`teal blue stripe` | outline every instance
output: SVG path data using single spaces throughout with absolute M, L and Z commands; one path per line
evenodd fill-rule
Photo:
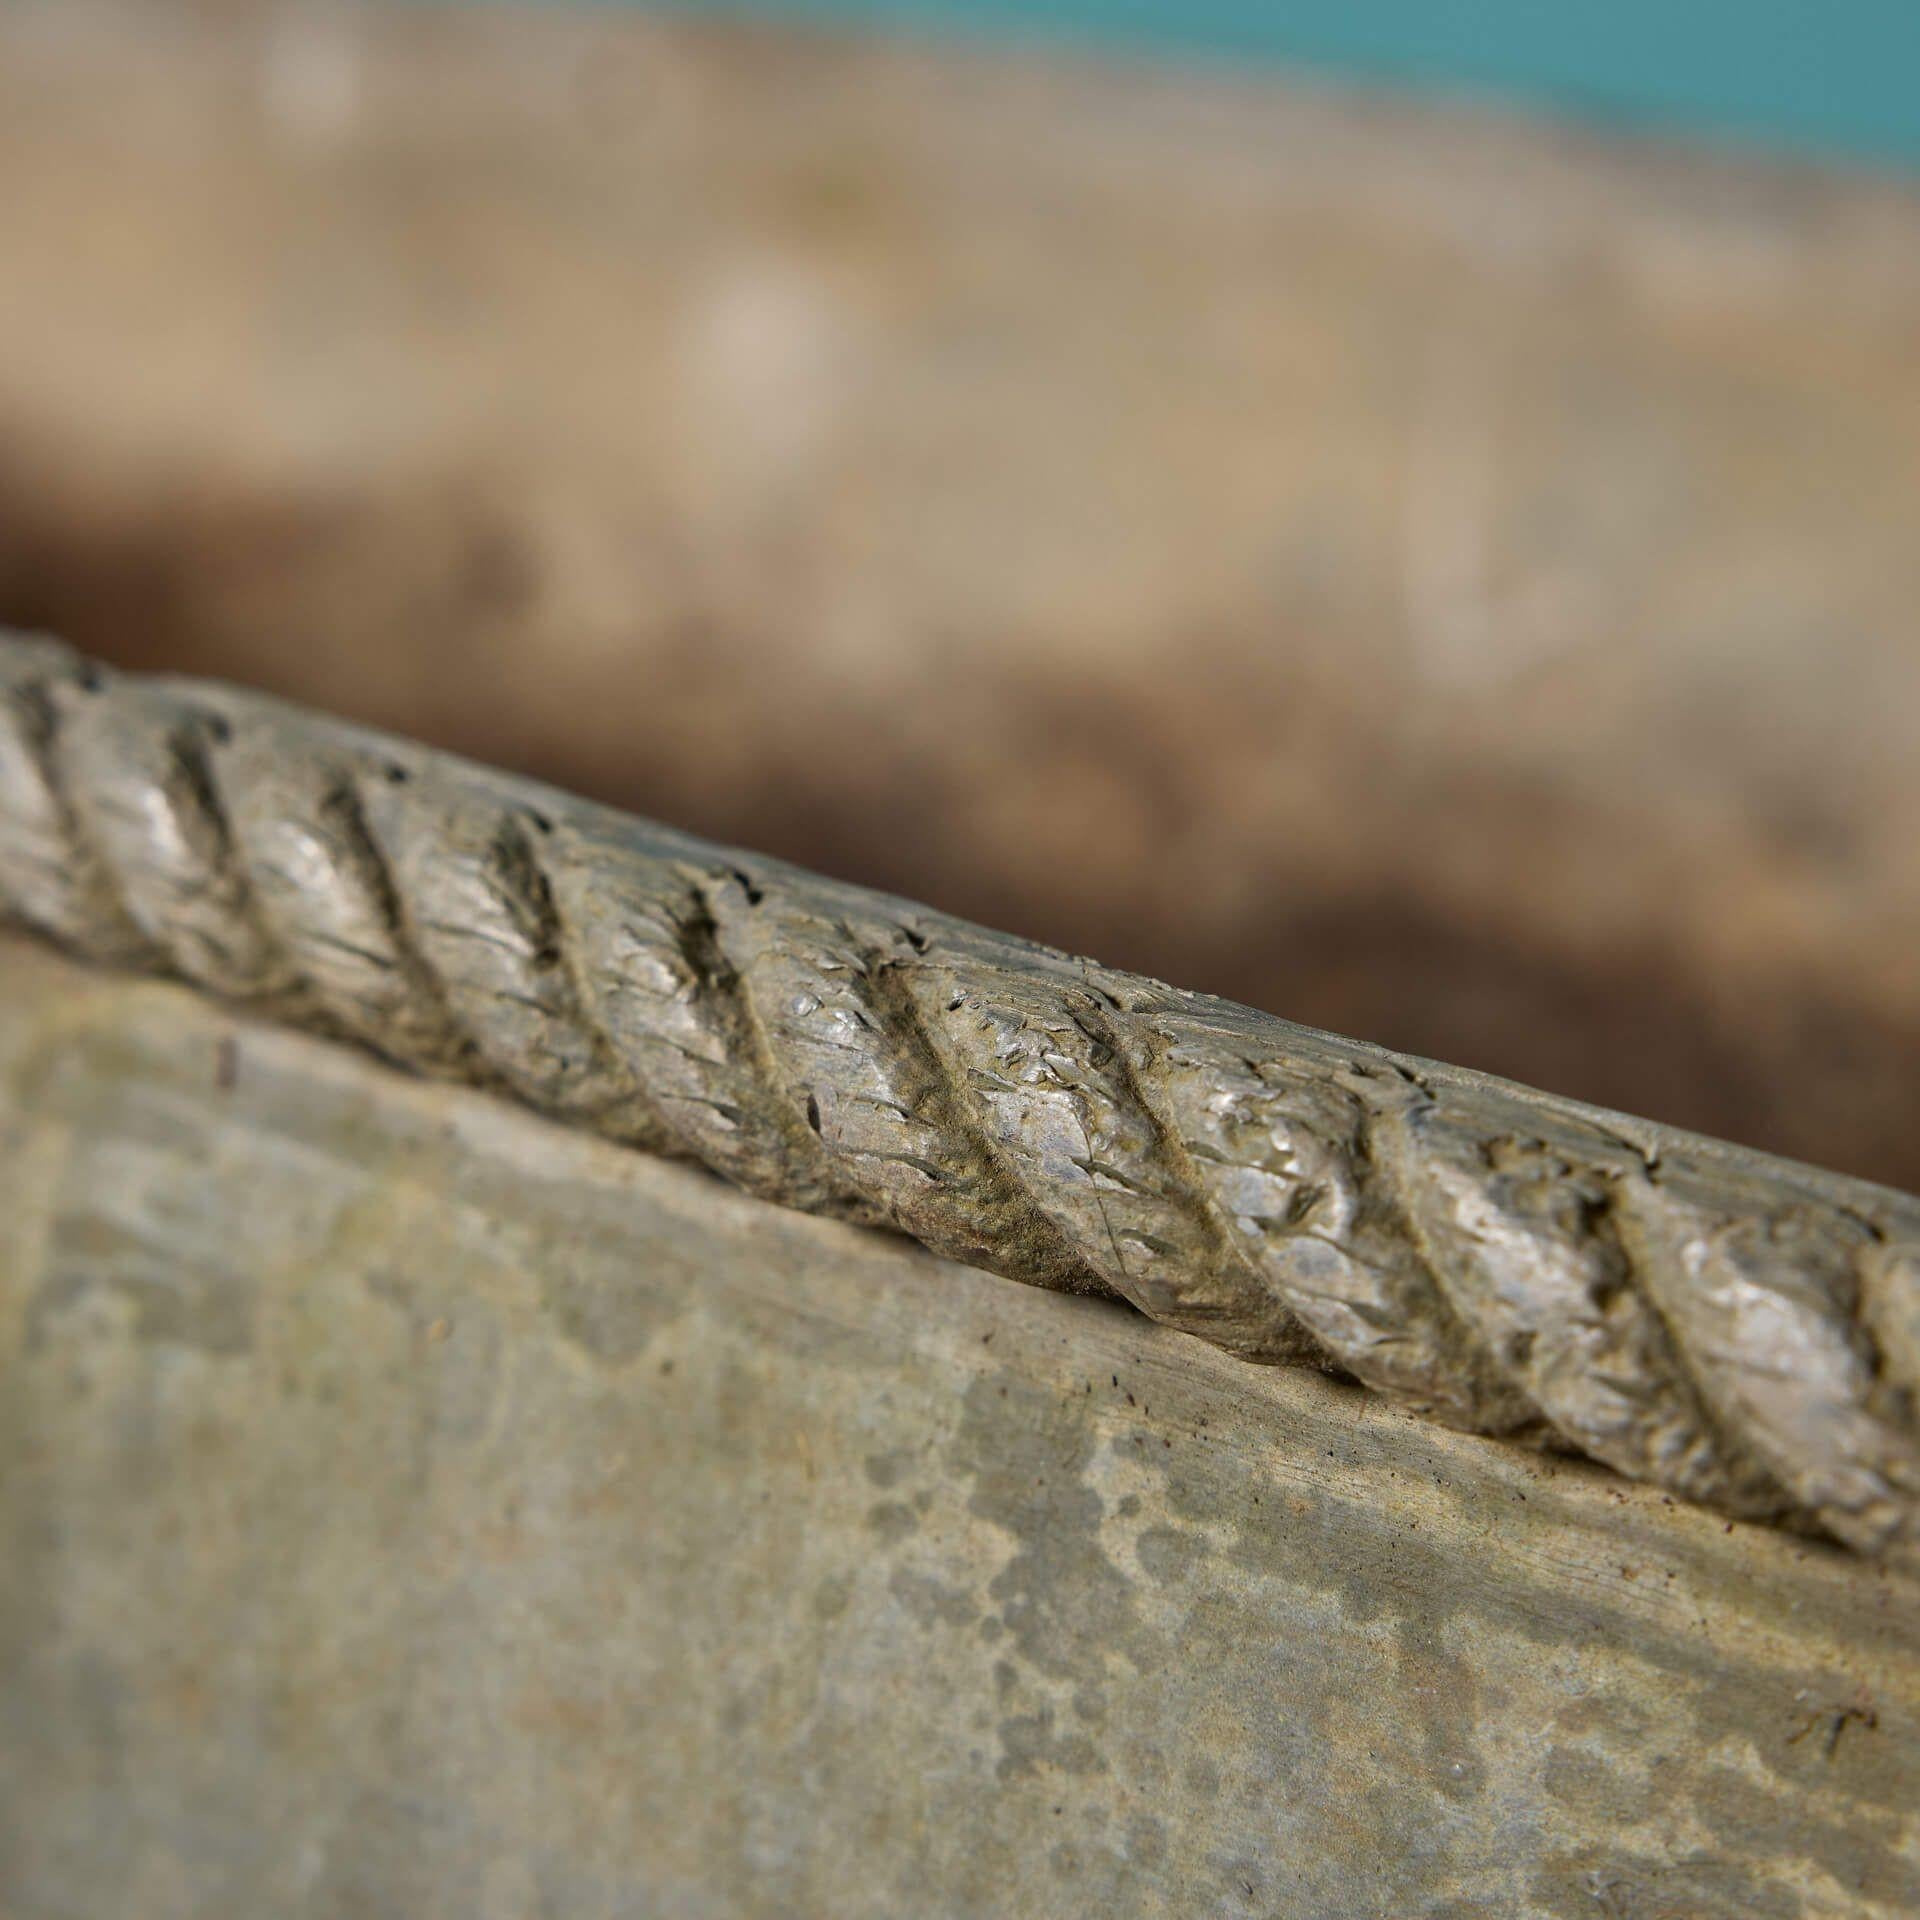
M 1438 91 L 1495 96 L 1599 120 L 1642 122 L 1685 133 L 1726 134 L 1765 144 L 1920 165 L 1920 0 L 1588 0 L 1588 4 L 1512 0 L 1295 0 L 915 0 L 679 0 L 683 10 L 869 22 L 906 29 L 1021 36 L 1229 60 L 1291 62 Z

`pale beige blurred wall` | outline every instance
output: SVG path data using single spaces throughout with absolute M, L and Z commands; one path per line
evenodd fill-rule
M 1243 79 L 590 12 L 70 5 L 0 11 L 0 617 L 43 621 L 118 659 L 240 676 L 955 909 L 1289 1013 L 1914 1185 L 1920 1172 L 1920 189 Z

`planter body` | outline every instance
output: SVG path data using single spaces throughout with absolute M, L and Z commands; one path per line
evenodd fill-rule
M 872 1233 L 770 1208 L 697 1173 L 543 1123 L 484 1095 L 407 1080 L 349 1050 L 235 1018 L 203 998 L 0 944 L 0 1909 L 16 1920 L 76 1914 L 446 1916 L 1065 1914 L 1792 1916 L 1911 1913 L 1920 1903 L 1920 1587 L 1889 1569 L 1674 1504 L 1587 1467 L 1443 1431 L 1303 1370 L 1251 1368 L 1112 1305 L 1026 1290 Z

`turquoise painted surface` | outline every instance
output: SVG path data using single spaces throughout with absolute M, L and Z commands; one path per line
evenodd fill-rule
M 1588 117 L 1920 166 L 1920 0 L 1606 0 L 1582 5 L 1533 0 L 1101 0 L 679 0 L 683 10 L 866 22 L 906 29 L 1024 36 L 1233 62 L 1298 62 L 1336 73 L 1448 92 L 1504 98 Z

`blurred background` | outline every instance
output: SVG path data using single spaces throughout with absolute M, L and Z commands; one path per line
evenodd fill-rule
M 446 4 L 28 4 L 0 2 L 0 621 L 48 627 L 117 662 L 242 679 L 944 908 L 1289 1015 L 1913 1187 L 1920 1176 L 1920 11 L 1857 0 L 1597 9 L 1236 0 L 965 0 L 739 12 Z

